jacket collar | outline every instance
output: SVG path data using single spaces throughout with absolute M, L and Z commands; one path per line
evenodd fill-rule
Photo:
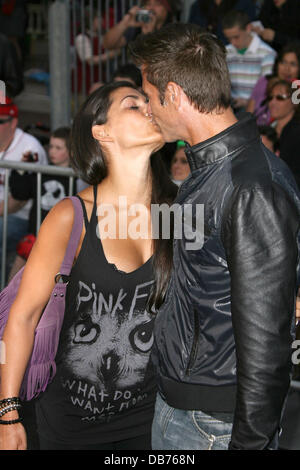
M 248 114 L 236 123 L 220 133 L 205 141 L 191 147 L 188 143 L 185 152 L 192 172 L 199 168 L 219 161 L 230 155 L 251 142 L 251 141 L 259 139 L 259 134 L 255 120 L 252 115 Z

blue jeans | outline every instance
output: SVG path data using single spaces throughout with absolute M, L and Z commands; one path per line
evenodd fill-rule
M 152 446 L 153 450 L 227 450 L 231 437 L 233 417 L 233 413 L 215 413 L 211 416 L 200 411 L 190 411 L 175 409 L 169 406 L 161 397 L 158 392 L 155 408 L 155 413 L 152 428 Z

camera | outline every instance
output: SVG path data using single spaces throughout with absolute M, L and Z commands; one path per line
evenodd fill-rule
M 147 10 L 144 10 L 142 9 L 138 11 L 135 18 L 137 22 L 148 23 L 151 21 L 151 17 L 152 17 L 151 11 Z

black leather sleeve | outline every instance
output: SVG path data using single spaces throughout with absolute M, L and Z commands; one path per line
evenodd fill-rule
M 233 196 L 226 220 L 223 224 L 223 232 L 222 236 L 227 256 L 231 280 L 232 321 L 236 346 L 237 364 L 237 393 L 235 414 L 230 449 L 269 449 L 279 430 L 282 409 L 289 388 L 291 365 L 291 344 L 293 339 L 294 309 L 296 282 L 296 269 L 298 257 L 297 236 L 299 228 L 299 214 L 295 206 L 279 185 L 271 184 L 264 188 L 237 190 Z

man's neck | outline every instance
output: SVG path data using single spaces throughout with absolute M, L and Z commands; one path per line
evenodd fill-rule
M 217 135 L 225 130 L 230 127 L 237 122 L 237 120 L 230 107 L 221 114 L 214 113 L 208 114 L 201 114 L 196 118 L 192 120 L 189 127 L 188 132 L 187 138 L 185 140 L 192 146 L 205 141 Z

